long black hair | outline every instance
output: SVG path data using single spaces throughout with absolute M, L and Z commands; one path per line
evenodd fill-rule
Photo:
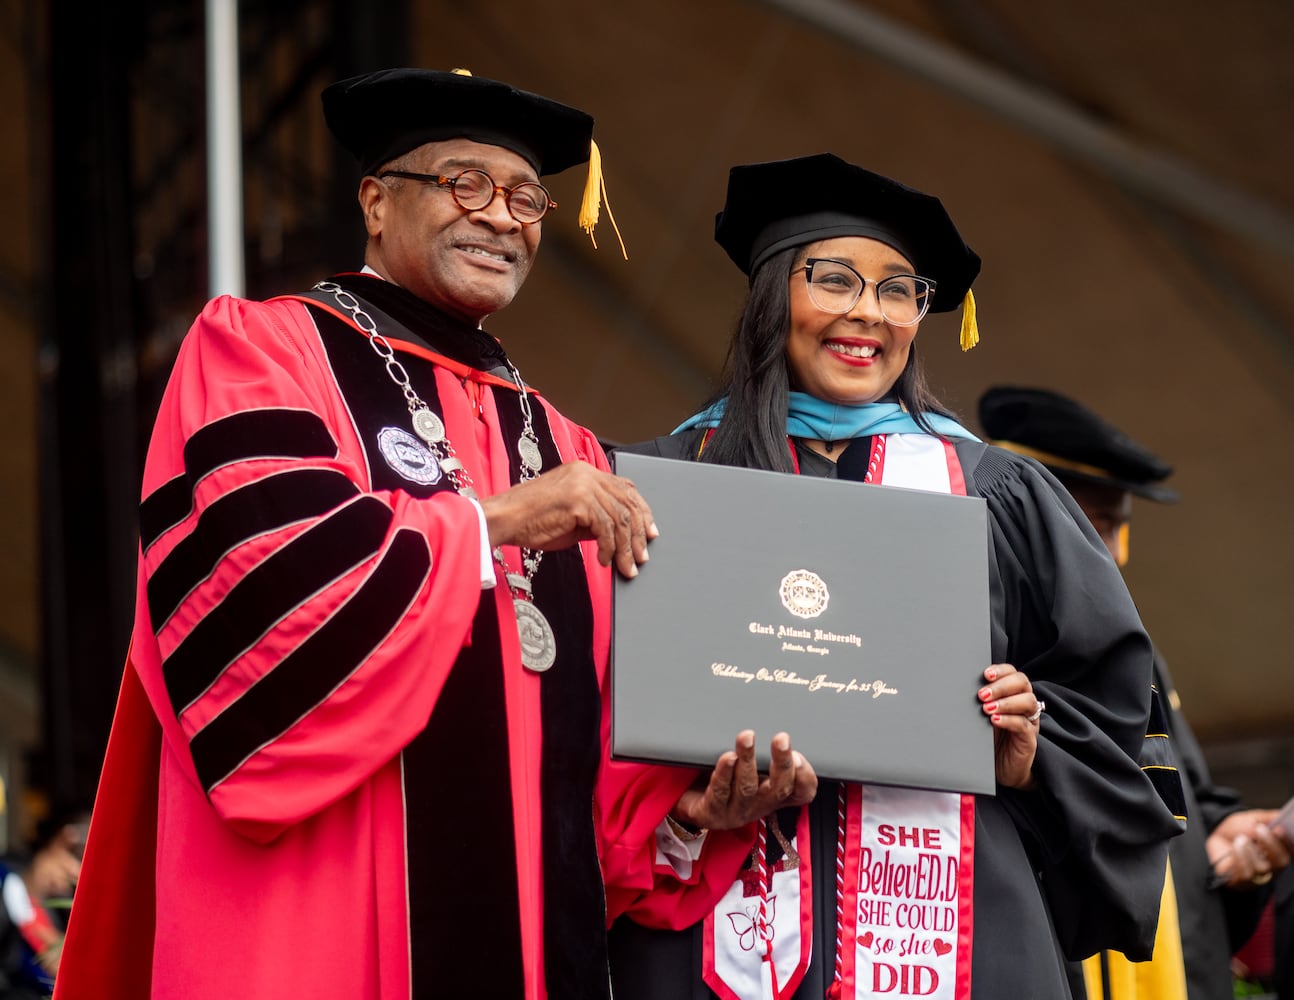
M 730 344 L 721 389 L 714 399 L 727 398 L 725 413 L 701 455 L 702 462 L 788 472 L 794 468 L 787 442 L 786 425 L 791 380 L 785 350 L 790 324 L 789 277 L 808 254 L 808 244 L 780 251 L 761 264 L 751 278 L 749 293 Z M 923 431 L 938 436 L 925 414 L 954 415 L 930 390 L 913 341 L 907 363 L 890 393 L 910 414 Z

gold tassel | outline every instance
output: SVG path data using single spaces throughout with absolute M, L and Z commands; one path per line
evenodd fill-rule
M 579 225 L 588 235 L 596 250 L 597 246 L 593 231 L 599 219 L 600 206 L 605 202 L 608 215 L 621 247 L 623 258 L 627 260 L 627 251 L 610 207 L 602 172 L 600 151 L 595 141 L 590 140 L 590 150 L 589 167 L 578 220 Z
M 972 291 L 968 289 L 964 298 L 960 336 L 960 344 L 963 352 L 968 351 L 979 343 L 979 336 L 976 318 L 976 310 L 974 297 Z
M 627 251 L 610 207 L 601 168 L 601 156 L 596 142 L 590 139 L 590 150 L 589 167 L 578 220 L 579 224 L 588 234 L 596 250 L 597 246 L 593 233 L 594 228 L 599 220 L 600 208 L 602 204 L 606 205 L 607 213 L 620 244 L 623 257 L 627 260 Z M 464 68 L 454 68 L 451 72 L 457 75 L 472 76 L 471 72 Z

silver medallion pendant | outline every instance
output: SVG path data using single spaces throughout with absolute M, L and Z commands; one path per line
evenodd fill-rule
M 531 438 L 522 436 L 518 441 L 517 446 L 519 455 L 523 463 L 533 471 L 538 472 L 542 467 L 542 456 L 537 441 Z
M 541 611 L 532 602 L 514 597 L 514 609 L 516 615 L 522 655 L 522 662 L 525 667 L 533 671 L 540 672 L 548 670 L 555 662 L 556 652 L 555 638 L 551 625 Z
M 425 407 L 421 407 L 412 414 L 411 419 L 413 427 L 418 436 L 429 444 L 434 445 L 442 442 L 445 438 L 445 427 L 440 418 L 432 411 Z

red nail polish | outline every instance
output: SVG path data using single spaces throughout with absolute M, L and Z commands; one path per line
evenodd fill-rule
M 986 671 L 986 675 L 987 679 L 992 680 L 996 679 L 997 673 L 995 669 L 990 669 Z
M 992 689 L 987 687 L 980 690 L 978 694 L 981 699 L 986 701 L 992 697 Z
M 996 712 L 998 706 L 998 702 L 990 702 L 984 706 L 984 709 L 989 712 Z
M 991 716 L 993 722 L 1000 722 L 1002 717 L 997 714 Z

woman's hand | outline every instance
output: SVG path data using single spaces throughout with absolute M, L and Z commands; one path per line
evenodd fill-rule
M 1034 786 L 1033 766 L 1044 703 L 1035 696 L 1029 679 L 1010 664 L 994 664 L 985 670 L 984 677 L 988 683 L 977 692 L 982 708 L 994 728 L 995 746 L 995 771 L 998 784 L 1026 791 Z
M 804 755 L 792 749 L 789 735 L 784 732 L 774 735 L 771 744 L 771 764 L 769 774 L 761 778 L 755 762 L 755 733 L 747 730 L 738 734 L 734 750 L 721 755 L 707 783 L 702 787 L 695 786 L 685 791 L 670 814 L 675 820 L 705 829 L 720 830 L 741 827 L 783 807 L 807 804 L 815 797 L 818 777 Z

